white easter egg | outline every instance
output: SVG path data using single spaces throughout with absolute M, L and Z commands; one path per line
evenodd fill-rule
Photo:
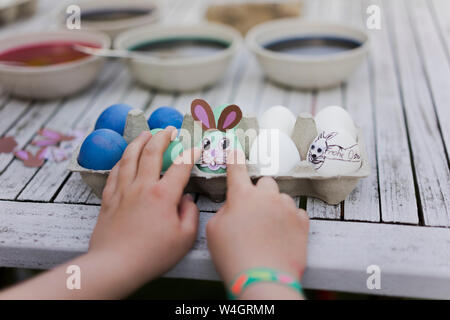
M 315 121 L 318 132 L 323 131 L 331 132 L 332 131 L 340 131 L 344 130 L 351 134 L 356 140 L 357 136 L 357 130 L 353 120 L 348 112 L 344 109 L 338 106 L 330 106 L 321 110 L 315 117 Z
M 281 105 L 277 105 L 270 108 L 263 113 L 259 118 L 259 124 L 260 128 L 265 129 L 279 129 L 290 137 L 292 134 L 296 121 L 296 116 L 287 108 Z
M 285 175 L 295 167 L 300 161 L 300 156 L 296 146 L 290 137 L 283 132 L 277 129 L 262 129 L 259 134 L 255 139 L 250 149 L 249 160 L 249 164 L 256 164 L 259 168 L 261 175 Z
M 312 164 L 318 173 L 329 176 L 334 176 L 350 174 L 358 170 L 361 166 L 361 157 L 359 145 L 356 141 L 348 132 L 342 130 L 340 131 L 321 131 L 314 141 L 311 144 L 307 156 L 307 161 Z

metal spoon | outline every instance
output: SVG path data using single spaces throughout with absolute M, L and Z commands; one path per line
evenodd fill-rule
M 100 48 L 102 49 L 96 48 L 94 48 L 77 44 L 73 44 L 73 49 L 86 54 L 97 56 L 112 58 L 149 58 L 146 56 L 141 55 L 143 54 L 136 53 L 126 50 L 115 50 Z

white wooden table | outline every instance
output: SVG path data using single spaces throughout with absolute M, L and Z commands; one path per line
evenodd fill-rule
M 341 205 L 331 206 L 314 199 L 298 199 L 299 204 L 306 208 L 312 220 L 309 245 L 308 269 L 304 277 L 304 287 L 404 296 L 450 298 L 450 179 L 448 154 L 450 150 L 450 12 L 450 2 L 446 0 L 396 0 L 390 1 L 368 0 L 312 0 L 307 3 L 305 15 L 311 18 L 342 21 L 365 28 L 367 6 L 374 4 L 382 8 L 382 29 L 369 31 L 372 46 L 370 57 L 346 84 L 330 90 L 305 92 L 282 89 L 265 80 L 254 58 L 243 48 L 236 58 L 224 80 L 212 89 L 186 94 L 165 94 L 145 89 L 135 84 L 124 66 L 118 61 L 108 62 L 97 82 L 85 92 L 69 99 L 44 102 L 25 101 L 0 95 L 0 135 L 13 135 L 23 149 L 34 150 L 30 143 L 40 128 L 45 127 L 65 131 L 70 128 L 89 128 L 103 109 L 113 103 L 123 102 L 144 110 L 148 116 L 157 106 L 171 105 L 186 113 L 193 98 L 202 97 L 214 105 L 230 101 L 240 105 L 246 114 L 259 114 L 272 105 L 281 104 L 288 106 L 295 112 L 315 112 L 324 106 L 335 104 L 344 106 L 364 130 L 372 167 L 372 176 L 360 182 L 356 189 Z M 49 268 L 87 250 L 89 237 L 95 224 L 100 202 L 77 175 L 66 171 L 67 163 L 47 163 L 40 168 L 25 168 L 20 161 L 7 154 L 0 154 L 0 266 L 31 268 Z M 220 205 L 201 196 L 196 199 L 201 212 L 200 230 L 193 251 L 166 276 L 202 279 L 218 279 L 208 253 L 204 226 Z M 206 0 L 172 0 L 164 2 L 166 15 L 162 23 L 186 23 L 202 20 Z M 32 20 L 2 28 L 0 35 L 50 28 L 53 12 L 49 9 L 60 1 L 41 0 L 38 15 Z M 378 265 L 381 271 L 381 289 L 369 290 L 366 284 L 369 265 Z

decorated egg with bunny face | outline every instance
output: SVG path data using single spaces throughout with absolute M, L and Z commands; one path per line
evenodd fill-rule
M 201 142 L 202 155 L 200 161 L 197 165 L 199 169 L 205 172 L 219 174 L 226 172 L 227 154 L 230 150 L 236 149 L 243 150 L 235 132 L 235 128 L 239 123 L 242 118 L 242 112 L 237 105 L 223 105 L 213 110 L 207 102 L 201 99 L 195 99 L 191 105 L 191 113 L 195 121 L 199 122 L 203 129 L 203 136 Z

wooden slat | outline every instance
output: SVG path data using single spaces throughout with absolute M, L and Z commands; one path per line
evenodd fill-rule
M 273 106 L 280 105 L 286 105 L 289 95 L 289 91 L 267 80 L 264 84 L 264 87 L 262 93 L 258 98 L 257 105 L 257 115 L 260 116 L 268 109 Z
M 79 173 L 72 173 L 69 179 L 65 182 L 63 187 L 56 197 L 54 202 L 59 203 L 85 203 L 89 198 L 91 194 L 91 189 L 88 185 L 84 183 Z
M 380 195 L 382 221 L 389 222 L 399 222 L 415 224 L 419 223 L 410 155 L 406 130 L 400 95 L 398 88 L 398 81 L 395 71 L 395 65 L 392 55 L 386 25 L 387 21 L 383 18 L 382 23 L 385 27 L 380 30 L 373 30 L 369 31 L 372 43 L 370 57 L 372 69 L 372 80 L 375 108 L 377 155 L 379 173 Z M 375 4 L 385 10 L 380 1 L 366 1 L 365 5 Z
M 88 204 L 97 205 L 101 205 L 101 199 L 99 198 L 91 191 L 91 192 L 87 199 L 85 203 Z
M 295 115 L 299 115 L 301 113 L 309 113 L 311 112 L 311 108 L 313 96 L 312 92 L 310 91 L 291 90 L 288 94 L 286 103 L 286 107 L 288 107 Z
M 181 95 L 176 98 L 174 103 L 173 106 L 183 114 L 189 114 L 192 101 L 203 96 L 203 92 L 199 90 L 194 92 L 186 93 Z M 213 107 L 215 106 L 210 106 Z
M 318 19 L 320 16 L 322 12 L 321 11 L 320 4 L 320 0 L 308 0 L 306 1 L 305 2 L 305 17 L 307 18 L 314 19 Z
M 151 101 L 149 106 L 145 112 L 146 117 L 148 118 L 155 109 L 160 107 L 163 106 L 173 106 L 175 101 L 175 96 L 174 94 L 162 93 L 157 93 Z
M 415 173 L 420 196 L 422 213 L 425 225 L 438 226 L 450 226 L 450 174 L 444 148 L 440 134 L 432 100 L 415 41 L 412 27 L 408 20 L 407 11 L 404 1 L 387 1 L 387 8 L 390 30 L 396 55 L 396 62 L 398 69 L 404 107 L 407 118 L 408 129 L 413 156 Z
M 240 85 L 236 89 L 236 93 L 234 97 L 233 102 L 241 107 L 244 114 L 248 116 L 256 116 L 257 114 L 258 107 L 256 103 L 258 97 L 262 92 L 263 85 L 263 81 L 264 77 L 256 59 L 248 50 L 243 50 L 241 54 L 243 54 L 245 63 L 243 67 L 244 69 Z
M 41 168 L 24 168 L 21 162 L 16 159 L 7 170 L 2 177 L 8 183 L 5 192 L 5 199 L 15 199 L 17 195 L 20 200 L 46 201 L 50 201 L 61 185 L 69 174 L 67 167 L 69 159 L 65 161 L 57 163 L 48 160 Z M 118 68 L 111 66 L 110 72 L 105 72 L 92 88 L 85 93 L 77 96 L 69 100 L 61 106 L 57 113 L 45 126 L 52 129 L 63 132 L 76 128 L 80 117 L 84 115 L 99 91 L 105 88 L 109 82 L 110 75 L 112 76 Z M 26 149 L 32 152 L 36 152 L 38 148 L 28 145 Z M 32 180 L 27 184 L 22 184 L 27 178 Z M 22 193 L 18 196 L 19 192 Z
M 165 1 L 161 2 L 162 7 L 163 11 L 163 18 L 161 19 L 161 23 L 164 24 L 172 24 L 172 21 L 175 14 L 179 9 L 179 7 L 186 1 L 180 0 L 172 0 L 168 1 Z
M 329 205 L 321 200 L 313 198 L 308 198 L 306 207 L 308 213 L 311 218 L 328 219 L 340 219 L 341 215 L 341 205 Z M 311 107 L 311 112 L 313 115 L 325 107 L 332 105 L 336 105 L 343 106 L 343 94 L 340 86 L 334 88 L 318 91 Z M 334 21 L 339 21 L 341 17 L 340 7 L 338 5 L 337 1 L 323 0 L 319 0 L 319 10 L 310 13 L 314 15 L 320 13 L 320 18 L 325 20 Z M 313 19 L 318 17 L 312 16 Z
M 0 111 L 0 134 L 4 135 L 14 124 L 20 117 L 24 115 L 31 103 L 30 101 L 25 101 L 17 99 L 10 99 L 12 100 L 7 100 L 6 104 Z
M 448 124 L 450 117 L 450 109 L 448 105 L 450 98 L 450 18 L 449 5 L 448 1 L 434 1 L 435 9 L 437 20 L 435 23 L 428 7 L 432 2 L 415 0 L 408 2 L 410 18 L 414 21 L 420 21 L 420 23 L 411 23 L 412 27 L 415 33 L 419 48 L 422 54 L 422 59 L 431 90 L 435 108 L 442 133 L 447 152 L 447 157 L 450 152 L 450 127 Z M 440 30 L 436 27 L 436 23 L 440 26 Z M 442 38 L 439 36 L 442 31 Z
M 188 1 L 189 5 L 188 9 L 184 12 L 180 10 L 182 14 L 180 21 L 184 23 L 195 23 L 199 22 L 202 18 L 204 14 L 205 6 L 208 2 L 207 0 L 190 0 L 192 1 Z M 171 18 L 172 22 L 175 19 Z
M 200 210 L 206 212 L 216 212 L 223 206 L 224 202 L 214 202 L 205 196 L 201 195 L 199 195 L 197 200 L 196 203 L 199 209 Z
M 450 16 L 450 2 L 445 0 L 433 0 L 428 2 L 428 4 L 433 15 L 439 28 L 440 34 L 442 38 L 444 46 L 446 47 L 447 56 L 450 56 L 450 20 L 449 22 Z
M 0 88 L 0 112 L 6 104 L 7 101 L 9 97 L 7 93 L 2 92 Z
M 22 115 L 14 127 L 9 130 L 6 134 L 8 136 L 13 136 L 16 140 L 18 144 L 17 148 L 25 147 L 30 140 L 34 135 L 38 129 L 42 127 L 57 110 L 61 103 L 60 99 L 55 101 L 35 103 L 33 107 L 26 114 Z M 0 156 L 0 172 L 3 172 L 14 158 L 12 153 L 7 154 L 3 153 Z
M 242 77 L 242 69 L 244 65 L 248 58 L 248 53 L 243 45 L 242 45 L 230 65 L 224 77 L 218 83 L 207 89 L 204 93 L 204 99 L 209 102 L 213 106 L 218 106 L 225 103 L 236 103 L 234 100 L 234 96 L 235 92 L 241 83 Z
M 380 221 L 380 215 L 377 162 L 376 155 L 376 144 L 374 132 L 374 111 L 371 98 L 369 66 L 366 60 L 362 65 L 348 81 L 346 85 L 346 90 L 344 98 L 345 103 L 345 107 L 349 112 L 357 125 L 362 129 L 368 155 L 368 160 L 371 166 L 371 172 L 370 176 L 360 181 L 355 189 L 347 198 L 344 203 L 344 220 L 371 221 L 377 222 Z M 348 23 L 362 29 L 365 27 L 363 23 L 366 17 L 365 8 L 361 6 L 361 0 L 355 0 L 345 1 L 341 0 L 340 3 L 343 7 L 345 19 Z
M 311 221 L 308 249 L 307 268 L 301 284 L 306 288 L 323 289 L 386 295 L 450 299 L 450 262 L 448 258 L 450 254 L 450 229 L 442 228 L 430 228 L 384 224 L 377 224 L 331 221 Z M 0 207 L 1 224 L 0 241 L 0 266 L 8 266 L 45 269 L 55 266 L 87 251 L 90 236 L 96 221 L 99 208 L 95 206 L 8 202 L 1 202 Z M 194 247 L 180 263 L 165 276 L 174 277 L 219 280 L 215 270 L 208 251 L 205 235 L 205 227 L 212 214 L 201 212 L 199 231 Z M 378 265 L 381 271 L 381 290 L 368 290 L 366 283 L 368 278 L 367 269 L 371 265 Z
M 138 108 L 144 110 L 148 107 L 148 105 L 153 97 L 153 92 L 149 89 L 139 85 L 140 84 L 134 83 L 133 83 L 130 89 L 126 93 L 122 100 L 122 102 L 127 104 L 134 108 Z

